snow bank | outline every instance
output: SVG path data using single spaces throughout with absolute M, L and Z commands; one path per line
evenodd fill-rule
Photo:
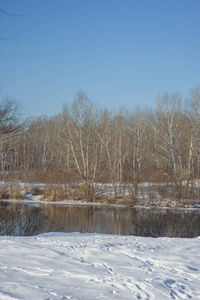
M 190 239 L 180 239 L 160 238 L 156 239 L 128 236 L 122 236 L 91 234 L 76 234 L 52 233 L 31 237 L 0 237 L 0 299 L 27 299 L 31 300 L 48 299 L 79 299 L 83 300 L 106 299 L 184 299 L 200 299 L 200 258 L 199 254 L 200 244 L 200 238 Z

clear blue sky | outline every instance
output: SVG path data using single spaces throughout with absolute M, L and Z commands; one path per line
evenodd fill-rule
M 11 17 L 0 12 L 0 37 L 6 37 L 19 36 L 15 39 L 0 42 L 0 97 L 9 96 L 22 100 L 25 116 L 53 115 L 61 112 L 63 103 L 71 103 L 78 89 L 83 89 L 93 101 L 98 103 L 103 107 L 118 109 L 121 105 L 131 109 L 138 105 L 142 107 L 147 106 L 152 107 L 158 94 L 166 91 L 171 92 L 179 91 L 185 97 L 192 88 L 200 84 L 200 0 L 0 0 L 0 8 L 15 14 L 22 14 L 22 17 Z

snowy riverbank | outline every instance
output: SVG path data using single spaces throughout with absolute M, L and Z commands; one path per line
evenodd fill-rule
M 83 300 L 106 299 L 188 299 L 200 299 L 200 259 L 199 255 L 200 243 L 200 238 L 189 239 L 161 238 L 155 239 L 130 236 L 122 236 L 91 234 L 80 234 L 50 233 L 44 235 L 29 237 L 0 237 L 0 299 L 34 299 L 79 299 Z

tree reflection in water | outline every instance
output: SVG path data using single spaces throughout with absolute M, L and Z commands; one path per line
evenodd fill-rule
M 174 237 L 189 238 L 196 237 L 200 235 L 200 210 L 192 211 L 174 209 L 176 210 L 147 210 L 143 209 L 138 212 L 137 216 L 137 220 L 133 222 L 133 234 L 137 236 L 156 237 Z
M 0 202 L 0 235 L 5 235 L 28 236 L 53 231 L 91 233 L 113 234 L 120 235 L 132 235 L 157 237 L 161 236 L 178 237 L 192 237 L 200 235 L 200 211 L 161 210 L 151 209 L 143 209 L 115 207 L 101 206 L 76 206 L 53 204 L 37 204 L 39 205 L 7 202 Z
M 14 203 L 2 202 L 0 205 L 0 235 L 24 236 L 30 236 L 40 234 L 46 232 L 62 230 L 62 227 L 57 224 L 52 220 L 46 216 L 40 208 L 36 206 L 20 205 L 18 203 Z

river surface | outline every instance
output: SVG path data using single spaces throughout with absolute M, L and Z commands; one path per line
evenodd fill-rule
M 174 210 L 135 208 L 99 206 L 95 206 L 50 204 L 40 204 L 12 202 L 0 202 L 0 235 L 19 236 L 27 236 L 56 231 L 65 232 L 98 233 L 105 234 L 128 235 L 156 237 L 166 236 L 169 237 L 193 237 L 200 236 L 200 210 Z

